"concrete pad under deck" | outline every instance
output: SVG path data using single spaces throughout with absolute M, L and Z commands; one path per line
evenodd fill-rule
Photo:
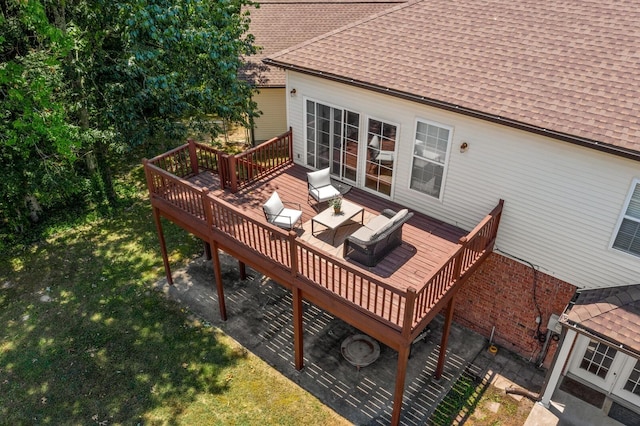
M 361 332 L 309 303 L 304 303 L 304 369 L 298 372 L 294 367 L 292 301 L 291 292 L 247 267 L 248 280 L 240 281 L 237 261 L 231 257 L 221 253 L 222 270 L 228 318 L 226 322 L 220 319 L 215 283 L 211 262 L 201 258 L 194 261 L 186 268 L 173 273 L 174 287 L 169 286 L 164 278 L 155 285 L 171 298 L 186 306 L 195 314 L 219 328 L 284 375 L 311 393 L 328 406 L 353 423 L 360 425 L 390 424 L 397 364 L 397 352 L 382 344 L 379 359 L 369 366 L 357 369 L 341 357 L 341 344 L 347 337 Z M 486 346 L 487 341 L 482 336 L 454 324 L 451 330 L 444 372 L 440 381 L 434 381 L 433 376 L 437 363 L 443 320 L 439 315 L 431 324 L 431 333 L 423 340 L 414 344 L 407 371 L 401 422 L 405 425 L 425 425 L 433 411 L 460 375 Z

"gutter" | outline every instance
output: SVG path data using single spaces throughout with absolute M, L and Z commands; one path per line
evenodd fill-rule
M 603 143 L 593 139 L 583 138 L 510 119 L 450 103 L 408 93 L 333 74 L 293 65 L 268 58 L 264 58 L 262 63 L 330 80 L 407 100 L 491 122 L 566 142 L 640 162 L 640 152 Z
M 637 359 L 640 355 L 640 353 L 632 348 L 619 342 L 615 342 L 592 331 L 586 328 L 581 327 L 577 324 L 571 321 L 566 320 L 564 321 L 561 319 L 559 322 L 568 329 L 571 329 L 580 334 L 584 335 L 589 338 L 605 344 L 606 345 Z

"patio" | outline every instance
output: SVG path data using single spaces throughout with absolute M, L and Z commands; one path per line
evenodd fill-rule
M 390 425 L 392 416 L 397 358 L 397 352 L 382 344 L 379 358 L 371 365 L 357 369 L 346 361 L 341 354 L 340 347 L 345 338 L 360 331 L 311 304 L 304 303 L 305 338 L 305 368 L 297 371 L 290 355 L 293 350 L 292 297 L 291 292 L 251 269 L 247 271 L 247 281 L 241 281 L 234 258 L 222 254 L 222 268 L 227 286 L 226 296 L 229 319 L 223 322 L 212 308 L 217 302 L 216 290 L 211 286 L 212 264 L 204 258 L 197 259 L 184 269 L 174 272 L 174 285 L 169 285 L 165 279 L 156 283 L 156 287 L 204 320 L 221 329 L 244 347 L 271 365 L 282 374 L 312 394 L 350 422 L 359 425 Z M 451 330 L 451 337 L 447 353 L 448 359 L 440 381 L 433 378 L 437 363 L 444 318 L 438 315 L 432 323 L 430 335 L 414 344 L 408 366 L 402 419 L 399 424 L 413 426 L 427 424 L 438 404 L 464 370 L 490 381 L 492 372 L 487 372 L 488 362 L 481 355 L 486 353 L 487 342 L 485 338 L 469 330 L 454 325 Z

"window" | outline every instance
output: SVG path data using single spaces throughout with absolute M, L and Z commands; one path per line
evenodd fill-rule
M 624 213 L 621 219 L 612 247 L 619 250 L 638 256 L 640 256 L 640 182 L 636 179 L 632 188 L 632 191 L 627 202 Z
M 605 379 L 617 352 L 615 349 L 595 340 L 590 340 L 584 355 L 580 364 L 580 368 L 589 372 L 603 379 Z
M 369 119 L 367 130 L 367 152 L 365 186 L 384 195 L 390 196 L 393 179 L 394 165 L 397 131 L 397 125 L 374 119 Z
M 640 361 L 637 361 L 624 386 L 624 389 L 636 395 L 640 396 Z
M 446 160 L 449 150 L 451 133 L 450 129 L 433 124 L 418 120 L 416 128 L 416 132 L 412 163 L 411 173 L 410 188 L 436 198 L 440 198 L 441 194 Z

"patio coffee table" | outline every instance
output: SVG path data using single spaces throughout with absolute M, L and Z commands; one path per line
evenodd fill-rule
M 312 235 L 315 236 L 315 230 L 314 228 L 316 223 L 320 224 L 329 229 L 333 230 L 332 245 L 335 241 L 336 229 L 343 225 L 351 219 L 361 213 L 360 223 L 363 224 L 364 218 L 364 208 L 354 203 L 344 200 L 343 199 L 340 213 L 336 214 L 334 211 L 333 207 L 327 208 L 311 219 L 312 231 Z

